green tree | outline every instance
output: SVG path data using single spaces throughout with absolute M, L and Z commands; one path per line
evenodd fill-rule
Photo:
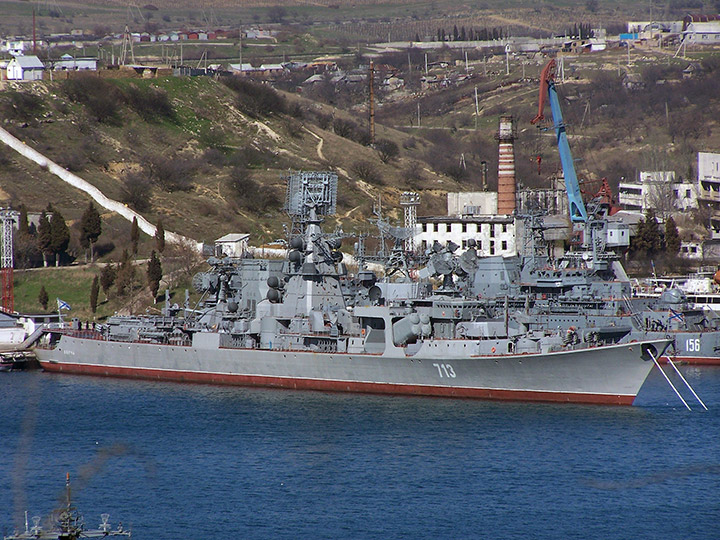
M 44 267 L 48 267 L 48 255 L 52 254 L 51 243 L 52 243 L 51 226 L 46 213 L 44 211 L 41 215 L 38 228 L 37 241 L 38 248 L 42 254 Z
M 670 257 L 675 257 L 680 253 L 681 241 L 675 221 L 672 217 L 668 217 L 665 224 L 665 240 L 666 252 Z
M 138 250 L 138 246 L 140 235 L 138 222 L 136 217 L 134 217 L 132 222 L 130 238 L 131 239 L 132 253 L 133 255 L 137 255 Z
M 147 269 L 147 280 L 154 299 L 158 298 L 157 297 L 160 282 L 162 278 L 162 268 L 161 263 L 154 250 L 152 250 Z
M 38 301 L 41 306 L 42 306 L 43 310 L 47 310 L 48 308 L 49 297 L 44 285 L 42 285 L 38 295 Z
M 109 292 L 115 281 L 117 273 L 115 266 L 112 264 L 108 264 L 103 267 L 100 276 L 100 284 L 105 295 L 108 299 Z
M 132 292 L 134 286 L 136 275 L 135 276 L 136 269 L 127 250 L 123 251 L 122 259 L 118 268 L 115 283 L 118 296 L 124 296 L 124 295 Z
M 90 261 L 94 263 L 94 245 L 97 241 L 102 231 L 101 217 L 91 201 L 83 214 L 80 223 L 80 244 L 85 250 L 90 249 Z M 85 257 L 87 263 L 87 250 Z
M 95 314 L 97 310 L 99 291 L 100 286 L 99 285 L 99 280 L 97 274 L 93 280 L 91 287 L 90 294 L 90 307 L 93 314 Z
M 62 255 L 66 250 L 69 244 L 70 238 L 70 233 L 64 218 L 60 212 L 55 209 L 50 220 L 50 234 L 51 236 L 50 249 L 55 256 L 55 265 L 59 267 L 59 262 Z
M 21 204 L 19 208 L 18 225 L 18 235 L 28 235 L 30 234 L 28 218 L 27 209 L 25 205 Z
M 31 231 L 29 224 L 27 212 L 25 205 L 20 205 L 19 210 L 18 225 L 18 229 L 17 233 L 13 239 L 13 254 L 16 268 L 30 268 L 37 260 L 40 256 L 40 252 L 37 246 L 37 240 Z
M 648 209 L 644 219 L 639 222 L 637 233 L 633 239 L 631 246 L 633 253 L 641 257 L 651 257 L 658 253 L 662 247 L 661 237 L 658 223 L 653 209 Z
M 163 224 L 160 218 L 157 223 L 155 235 L 155 241 L 157 250 L 159 253 L 163 253 L 165 249 L 165 233 Z

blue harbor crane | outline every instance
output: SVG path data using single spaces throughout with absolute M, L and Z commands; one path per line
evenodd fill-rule
M 571 152 L 568 141 L 557 92 L 555 86 L 555 60 L 551 59 L 542 71 L 540 78 L 539 107 L 538 115 L 531 121 L 532 125 L 544 120 L 544 110 L 546 99 L 550 102 L 559 153 L 562 165 L 568 199 L 571 221 L 577 223 L 586 223 L 588 219 L 587 211 L 583 202 Z

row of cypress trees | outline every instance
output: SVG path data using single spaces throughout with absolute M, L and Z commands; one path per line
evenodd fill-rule
M 27 249 L 36 248 L 42 256 L 43 266 L 47 267 L 51 261 L 55 266 L 59 266 L 67 251 L 70 241 L 70 231 L 62 214 L 49 203 L 47 207 L 41 214 L 37 228 L 29 223 L 27 208 L 21 204 L 19 211 L 17 240 L 16 246 L 23 246 Z M 79 238 L 81 246 L 86 250 L 90 251 L 90 260 L 94 260 L 94 246 L 103 230 L 100 215 L 93 204 L 90 202 L 80 221 L 80 233 Z

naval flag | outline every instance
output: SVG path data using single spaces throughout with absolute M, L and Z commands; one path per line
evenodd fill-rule
M 71 310 L 71 305 L 66 302 L 58 298 L 56 298 L 58 311 L 65 309 L 67 310 Z

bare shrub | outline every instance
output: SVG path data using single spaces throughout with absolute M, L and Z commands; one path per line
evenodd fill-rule
M 215 148 L 207 148 L 203 153 L 202 159 L 207 163 L 213 166 L 220 167 L 224 166 L 227 160 L 225 154 L 221 151 Z
M 157 121 L 161 119 L 174 119 L 175 113 L 166 91 L 165 90 L 152 87 L 138 87 L 137 85 L 131 84 L 126 93 L 128 105 L 145 121 Z
M 272 189 L 259 183 L 253 177 L 251 171 L 241 166 L 234 166 L 228 178 L 227 184 L 233 196 L 238 205 L 248 210 L 257 212 L 269 208 L 273 208 L 279 206 L 279 199 Z
M 227 147 L 227 139 L 226 135 L 222 129 L 211 128 L 210 130 L 202 131 L 199 135 L 199 142 L 204 146 L 215 149 L 222 150 Z
M 422 166 L 419 162 L 415 161 L 411 161 L 405 168 L 402 173 L 403 178 L 408 185 L 412 187 L 417 187 L 423 180 L 423 173 Z
M 346 138 L 350 138 L 353 133 L 357 128 L 357 126 L 354 122 L 340 118 L 335 118 L 332 124 L 333 130 L 336 135 Z
M 87 163 L 87 157 L 82 148 L 72 148 L 64 151 L 56 160 L 58 164 L 69 171 L 74 172 L 82 171 Z
M 237 94 L 236 106 L 243 112 L 254 118 L 258 118 L 275 114 L 284 114 L 287 110 L 287 105 L 285 99 L 270 86 L 250 80 L 246 78 L 236 77 L 223 77 L 222 82 Z
M 204 264 L 204 260 L 200 252 L 192 241 L 188 240 L 182 240 L 177 242 L 173 241 L 168 243 L 163 254 L 163 262 L 164 274 L 170 288 L 181 282 L 189 282 L 200 267 Z
M 194 176 L 197 169 L 197 164 L 195 160 L 184 158 L 177 158 L 173 159 L 162 156 L 154 156 L 148 159 L 146 167 L 148 174 L 152 181 L 164 190 L 169 192 L 182 191 L 190 191 L 193 187 Z
M 245 146 L 232 154 L 228 159 L 228 164 L 234 166 L 240 166 L 250 168 L 266 168 L 272 165 L 277 157 L 267 150 L 257 148 L 253 146 Z
M 383 163 L 388 163 L 396 158 L 399 154 L 399 150 L 398 146 L 395 142 L 388 139 L 378 139 L 375 144 L 375 148 L 380 158 Z
M 291 104 L 288 108 L 288 114 L 294 118 L 301 119 L 304 117 L 304 110 L 300 103 L 296 102 Z
M 148 210 L 150 206 L 151 182 L 142 174 L 133 172 L 125 175 L 121 195 L 121 201 L 127 204 L 136 210 L 141 212 Z
M 318 111 L 315 115 L 315 120 L 318 126 L 322 129 L 327 130 L 331 125 L 333 121 L 332 115 L 323 113 Z
M 7 91 L 0 102 L 0 112 L 4 118 L 22 121 L 30 121 L 35 119 L 42 114 L 43 108 L 43 99 L 34 94 L 15 91 Z
M 416 148 L 417 144 L 417 139 L 414 137 L 410 137 L 404 141 L 403 142 L 402 146 L 406 149 L 412 149 Z
M 218 215 L 219 210 L 217 205 L 207 200 L 201 199 L 195 205 L 195 209 L 198 214 L 202 216 L 207 217 Z
M 301 139 L 303 138 L 303 127 L 302 123 L 296 120 L 292 119 L 286 119 L 285 126 L 290 136 L 294 138 Z
M 350 170 L 359 178 L 364 181 L 371 184 L 380 185 L 384 183 L 379 172 L 374 164 L 366 160 L 361 160 L 353 163 Z
M 99 122 L 111 124 L 121 124 L 121 120 L 119 115 L 120 107 L 124 99 L 122 92 L 112 83 L 93 75 L 85 75 L 63 81 L 62 90 L 68 98 L 77 103 L 81 103 L 87 108 L 89 113 Z

